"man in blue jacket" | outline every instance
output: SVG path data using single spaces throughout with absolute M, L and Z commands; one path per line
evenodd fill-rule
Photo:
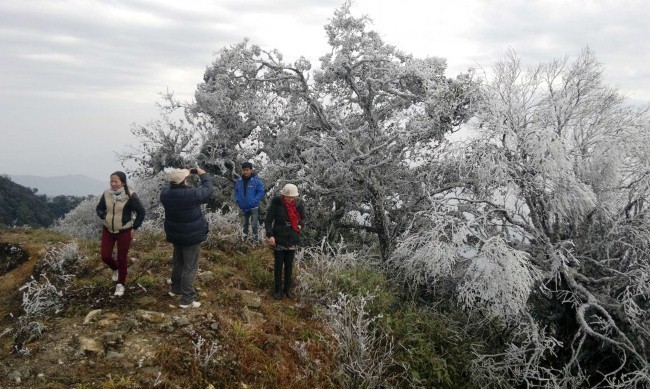
M 167 177 L 171 185 L 161 191 L 160 199 L 165 211 L 164 227 L 167 240 L 174 245 L 171 289 L 169 295 L 173 297 L 177 295 L 181 296 L 179 308 L 196 308 L 200 306 L 194 286 L 194 282 L 198 269 L 200 244 L 207 238 L 208 230 L 208 224 L 200 206 L 208 201 L 214 189 L 211 177 L 203 170 L 199 168 L 191 170 L 186 169 L 177 169 L 168 173 Z M 191 174 L 198 174 L 201 182 L 201 187 L 191 187 L 187 185 L 186 178 Z
M 262 182 L 253 171 L 253 164 L 245 161 L 242 165 L 242 177 L 235 181 L 235 199 L 240 209 L 240 213 L 243 230 L 244 240 L 248 240 L 249 232 L 249 224 L 251 228 L 253 237 L 252 244 L 257 245 L 258 241 L 259 219 L 259 203 L 265 195 L 264 187 Z

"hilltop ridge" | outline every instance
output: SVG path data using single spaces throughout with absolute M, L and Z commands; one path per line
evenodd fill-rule
M 29 254 L 29 259 L 5 274 L 0 274 L 0 361 L 0 387 L 29 387 L 68 388 L 73 385 L 80 387 L 203 387 L 210 384 L 220 387 L 271 387 L 290 385 L 297 387 L 322 387 L 334 370 L 333 351 L 324 340 L 329 338 L 321 323 L 314 319 L 310 305 L 298 299 L 275 301 L 269 294 L 272 270 L 272 254 L 265 248 L 234 247 L 231 251 L 203 250 L 196 284 L 203 305 L 197 309 L 179 309 L 177 299 L 167 295 L 168 287 L 166 280 L 170 271 L 168 260 L 172 249 L 160 236 L 141 236 L 134 244 L 131 252 L 127 291 L 123 298 L 113 297 L 110 273 L 100 260 L 97 242 L 83 241 L 75 243 L 67 237 L 50 231 L 13 229 L 2 235 L 0 244 L 19 247 Z M 16 351 L 14 326 L 22 311 L 19 288 L 34 275 L 44 270 L 42 262 L 49 248 L 77 244 L 80 258 L 74 272 L 76 276 L 66 285 L 56 285 L 64 295 L 60 312 L 42 320 L 46 326 L 41 337 L 27 342 Z M 313 366 L 301 353 L 317 354 L 318 366 Z

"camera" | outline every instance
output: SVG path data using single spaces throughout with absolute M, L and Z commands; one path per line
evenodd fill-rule
M 197 168 L 191 168 L 190 170 L 190 174 L 197 174 L 198 172 Z

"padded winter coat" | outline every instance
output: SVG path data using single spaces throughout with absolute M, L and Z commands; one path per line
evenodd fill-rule
M 278 246 L 288 247 L 300 245 L 300 233 L 294 230 L 291 225 L 286 207 L 282 201 L 280 196 L 273 198 L 270 205 L 267 210 L 265 221 L 265 227 L 267 238 L 275 237 L 275 241 Z M 304 208 L 302 202 L 296 198 L 296 209 L 300 216 L 299 226 L 302 228 L 304 225 Z
M 212 181 L 207 173 L 205 173 L 199 176 L 201 182 L 201 186 L 197 188 L 173 184 L 169 187 L 162 190 L 160 196 L 160 200 L 164 207 L 165 213 L 164 227 L 167 241 L 177 245 L 188 246 L 200 243 L 207 238 L 208 228 L 208 224 L 202 211 L 201 205 L 207 202 L 211 195 L 214 189 Z
M 240 209 L 246 211 L 259 207 L 259 204 L 265 194 L 264 186 L 260 178 L 254 174 L 246 181 L 242 178 L 235 181 L 235 199 Z M 246 191 L 244 194 L 244 184 L 246 184 Z
M 101 197 L 96 208 L 97 215 L 104 221 L 103 224 L 111 234 L 126 231 L 133 229 L 137 230 L 143 222 L 145 215 L 145 210 L 135 192 L 131 192 L 126 201 L 120 201 L 114 202 L 110 190 L 106 190 Z M 134 212 L 137 214 L 135 220 L 131 219 Z

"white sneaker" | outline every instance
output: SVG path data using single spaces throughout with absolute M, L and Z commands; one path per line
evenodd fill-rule
M 123 296 L 125 289 L 124 285 L 120 284 L 117 284 L 116 286 L 114 295 L 117 296 Z
M 119 271 L 117 270 L 113 270 L 112 277 L 111 277 L 114 282 L 118 281 L 119 275 Z
M 201 303 L 197 301 L 193 301 L 192 303 L 184 305 L 185 304 L 180 304 L 179 307 L 183 309 L 192 308 L 196 308 L 200 307 Z
M 180 295 L 178 294 L 177 294 L 171 291 L 169 291 L 168 294 L 171 297 L 176 297 Z

